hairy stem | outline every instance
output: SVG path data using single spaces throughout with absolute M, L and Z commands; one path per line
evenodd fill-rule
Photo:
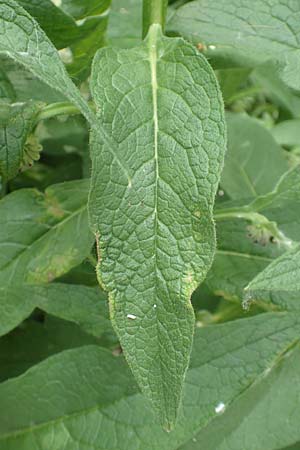
M 36 121 L 37 124 L 39 121 L 47 119 L 61 115 L 76 115 L 81 114 L 81 111 L 75 106 L 72 103 L 68 102 L 59 102 L 51 104 L 50 104 L 46 106 L 41 110 L 37 116 Z M 95 109 L 94 104 L 90 104 L 91 109 Z

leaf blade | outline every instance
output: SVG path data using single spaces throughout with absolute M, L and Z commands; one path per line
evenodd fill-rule
M 94 123 L 94 115 L 74 84 L 69 77 L 61 60 L 55 48 L 38 24 L 20 5 L 13 0 L 0 0 L 0 52 L 5 54 L 24 66 L 37 77 L 68 98 L 80 109 L 90 123 Z
M 109 291 L 111 316 L 130 365 L 142 389 L 151 399 L 167 427 L 171 427 L 177 414 L 182 383 L 188 362 L 192 339 L 194 316 L 189 300 L 192 291 L 204 277 L 213 258 L 215 239 L 212 211 L 215 193 L 223 161 L 225 142 L 225 130 L 222 101 L 213 73 L 204 59 L 188 44 L 181 40 L 169 40 L 158 35 L 159 28 L 154 26 L 146 43 L 132 50 L 104 49 L 97 54 L 94 64 L 92 78 L 92 90 L 104 131 L 107 135 L 112 136 L 110 145 L 104 144 L 96 129 L 92 132 L 92 153 L 93 167 L 89 208 L 92 228 L 98 238 L 101 262 L 98 271 L 99 282 Z M 111 198 L 108 193 L 114 191 L 116 200 L 112 212 Z M 182 70 L 178 77 L 182 84 L 177 84 L 173 73 Z M 196 76 L 195 67 L 199 69 L 204 80 Z M 213 93 L 212 100 L 208 100 L 206 88 Z M 130 149 L 139 148 L 132 152 L 137 161 L 131 160 Z M 176 187 L 175 179 L 181 180 L 181 188 Z M 196 105 L 200 102 L 205 105 L 199 110 Z M 146 351 L 138 342 L 148 346 Z M 108 94 L 111 100 L 103 103 Z M 99 83 L 100 78 L 107 81 L 103 84 Z M 178 117 L 181 106 L 184 112 Z M 194 181 L 189 185 L 188 176 Z M 113 88 L 118 82 L 118 89 Z

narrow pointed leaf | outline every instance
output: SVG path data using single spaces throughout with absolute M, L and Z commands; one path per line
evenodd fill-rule
M 162 38 L 159 26 L 152 26 L 147 40 L 138 47 L 130 50 L 104 49 L 99 51 L 94 62 L 92 78 L 92 93 L 99 110 L 98 123 L 111 138 L 110 142 L 104 141 L 97 131 L 93 129 L 92 152 L 93 167 L 89 208 L 92 227 L 98 240 L 99 250 L 98 277 L 104 288 L 109 291 L 111 317 L 128 361 L 141 388 L 151 399 L 165 426 L 171 428 L 176 418 L 184 375 L 188 364 L 193 332 L 194 316 L 190 301 L 191 293 L 204 278 L 212 262 L 215 248 L 215 232 L 212 217 L 214 198 L 223 162 L 225 142 L 225 130 L 222 101 L 214 74 L 205 59 L 189 44 L 180 39 Z
M 78 90 L 69 77 L 56 49 L 39 25 L 19 4 L 12 0 L 0 0 L 0 53 L 4 53 L 22 65 L 23 65 L 36 76 L 53 88 L 59 91 L 77 106 L 92 124 L 94 120 L 94 115 L 81 95 Z

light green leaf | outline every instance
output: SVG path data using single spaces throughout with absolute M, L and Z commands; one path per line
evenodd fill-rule
M 111 10 L 109 16 L 108 30 L 107 35 L 109 44 L 115 47 L 130 48 L 140 44 L 142 37 L 142 2 L 139 0 L 112 0 Z
M 94 123 L 94 115 L 81 95 L 76 87 L 72 82 L 68 75 L 56 49 L 37 23 L 19 4 L 12 0 L 0 0 L 0 53 L 4 53 L 25 67 L 36 76 L 53 88 L 59 91 L 77 106 L 91 123 Z
M 243 449 L 252 450 L 276 450 L 284 446 L 292 444 L 298 441 L 300 437 L 299 428 L 299 421 L 300 417 L 298 405 L 299 401 L 300 380 L 299 376 L 300 364 L 300 348 L 298 344 L 277 362 L 270 372 L 266 371 L 264 375 L 244 393 L 240 397 L 228 412 L 224 414 L 196 436 L 187 444 L 180 448 L 180 450 L 239 450 Z M 281 427 L 284 422 L 284 428 Z
M 111 327 L 108 315 L 108 307 L 105 295 L 101 292 L 99 288 L 77 285 L 58 283 L 51 283 L 47 285 L 30 285 L 26 284 L 6 287 L 0 287 L 0 335 L 4 335 L 13 329 L 29 316 L 36 307 L 50 314 L 65 320 L 73 322 L 80 326 L 83 330 L 97 337 L 101 336 L 106 332 L 111 332 Z
M 284 353 L 297 340 L 299 333 L 299 320 L 291 313 L 269 313 L 252 318 L 204 328 L 196 331 L 192 358 L 185 385 L 182 410 L 175 430 L 170 433 L 164 432 L 156 422 L 145 398 L 139 394 L 128 369 L 121 357 L 117 358 L 99 347 L 89 346 L 64 352 L 52 357 L 33 368 L 20 377 L 1 384 L 0 441 L 5 450 L 63 450 L 102 450 L 113 449 L 174 450 L 192 438 L 194 434 L 205 428 L 218 417 L 218 407 L 222 402 L 229 415 L 242 394 L 246 393 L 262 379 L 268 381 L 277 377 L 277 362 L 281 359 L 285 371 L 289 371 L 289 361 L 283 358 Z M 297 397 L 287 391 L 281 401 L 281 409 L 293 401 L 295 406 Z M 295 407 L 294 423 L 299 423 L 299 415 Z M 293 438 L 299 431 L 298 425 L 294 429 Z M 259 439 L 259 435 L 251 432 L 251 436 Z M 282 415 L 277 415 L 274 419 L 282 419 Z M 269 414 L 274 410 L 270 407 Z
M 26 161 L 31 156 L 38 159 L 38 143 L 34 141 L 37 148 L 35 150 L 29 140 L 29 137 L 35 123 L 36 117 L 40 109 L 40 105 L 34 102 L 27 102 L 29 103 L 4 104 L 0 104 L 0 175 L 7 179 L 12 179 L 17 175 L 24 160 L 26 157 Z
M 201 43 L 207 47 L 206 55 L 218 64 L 229 66 L 239 65 L 254 66 L 271 60 L 277 65 L 277 69 L 283 81 L 293 88 L 300 90 L 299 73 L 300 62 L 299 37 L 299 21 L 294 19 L 300 15 L 300 5 L 298 1 L 282 0 L 273 0 L 269 2 L 262 0 L 254 0 L 250 2 L 246 0 L 238 0 L 233 3 L 228 4 L 228 0 L 197 0 L 188 3 L 177 10 L 172 17 L 167 30 L 178 32 L 182 35 L 196 44 Z
M 260 273 L 250 282 L 245 291 L 247 300 L 253 298 L 271 302 L 279 306 L 285 310 L 295 310 L 300 311 L 300 247 L 297 246 L 272 262 L 265 270 Z
M 288 120 L 281 122 L 276 125 L 270 130 L 272 134 L 275 139 L 280 145 L 291 146 L 300 146 L 300 119 L 295 119 L 293 120 Z
M 292 117 L 300 117 L 300 99 L 292 89 L 291 89 L 285 84 L 283 82 L 276 71 L 276 67 L 268 61 L 268 62 L 256 68 L 251 74 L 251 79 L 254 84 L 260 86 L 267 97 L 274 103 L 279 106 Z
M 278 180 L 288 169 L 288 164 L 283 151 L 273 138 L 269 131 L 264 128 L 258 121 L 249 117 L 235 114 L 228 114 L 226 118 L 227 119 L 228 139 L 228 150 L 226 154 L 224 170 L 222 172 L 221 185 L 231 199 L 238 199 L 254 197 L 267 193 L 274 188 Z
M 246 84 L 249 74 L 252 70 L 245 68 L 234 68 L 230 69 L 221 70 L 217 71 L 217 77 L 220 84 L 221 89 L 225 105 L 233 102 L 235 97 L 239 95 L 239 91 L 241 87 Z
M 104 143 L 97 130 L 93 130 L 91 149 L 93 167 L 89 208 L 92 228 L 98 239 L 99 253 L 98 277 L 103 287 L 109 291 L 111 317 L 129 363 L 141 388 L 152 401 L 166 427 L 172 427 L 176 418 L 184 375 L 188 364 L 193 332 L 194 315 L 190 302 L 191 293 L 204 278 L 211 264 L 215 248 L 215 232 L 212 217 L 212 208 L 222 166 L 225 147 L 225 128 L 221 96 L 213 73 L 206 61 L 192 46 L 179 39 L 169 39 L 161 36 L 159 26 L 153 26 L 146 41 L 139 47 L 129 50 L 104 49 L 99 51 L 94 62 L 91 87 L 94 99 L 99 110 L 98 120 L 111 140 Z
M 5 197 L 0 203 L 0 285 L 4 286 L 20 284 L 24 282 L 41 283 L 50 281 L 69 271 L 73 267 L 77 265 L 88 256 L 93 242 L 93 238 L 88 226 L 88 220 L 86 207 L 89 182 L 84 180 L 54 185 L 46 189 L 45 194 L 32 189 L 24 189 L 16 191 Z

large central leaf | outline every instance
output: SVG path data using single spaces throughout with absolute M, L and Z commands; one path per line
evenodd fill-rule
M 103 49 L 98 52 L 93 66 L 92 91 L 98 110 L 99 129 L 94 129 L 92 135 L 92 152 L 93 167 L 89 208 L 92 227 L 98 239 L 99 253 L 98 276 L 101 284 L 109 292 L 111 317 L 128 361 L 141 388 L 153 402 L 166 428 L 171 428 L 176 418 L 184 376 L 187 368 L 192 341 L 194 318 L 189 296 L 204 278 L 212 262 L 215 249 L 215 232 L 212 216 L 213 202 L 223 163 L 225 144 L 225 130 L 222 100 L 212 69 L 194 47 L 180 39 L 163 38 L 159 25 L 153 25 L 146 40 L 139 47 L 129 50 Z

